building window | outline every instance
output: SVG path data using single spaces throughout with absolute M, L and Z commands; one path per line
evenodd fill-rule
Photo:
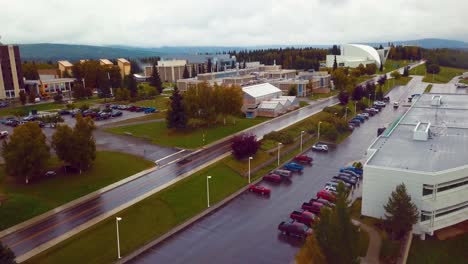
M 432 195 L 434 190 L 434 186 L 432 185 L 428 185 L 424 184 L 423 187 L 423 196 L 430 195 Z
M 428 220 L 432 219 L 431 218 L 431 215 L 432 213 L 428 211 L 421 211 L 420 215 L 421 217 L 421 222 Z
M 466 185 L 468 185 L 468 177 L 467 177 L 448 182 L 442 183 L 437 185 L 437 193 L 441 192 L 460 187 Z M 430 195 L 432 194 L 434 190 L 434 186 L 425 184 L 423 186 L 423 196 Z

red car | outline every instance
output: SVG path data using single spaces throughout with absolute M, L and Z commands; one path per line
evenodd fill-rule
M 257 193 L 263 195 L 270 195 L 271 190 L 263 186 L 257 185 L 250 185 L 248 189 L 251 192 Z
M 263 180 L 273 182 L 278 183 L 282 182 L 283 178 L 279 175 L 275 174 L 269 174 L 264 176 L 263 175 Z
M 302 163 L 312 163 L 313 159 L 313 158 L 306 155 L 301 155 L 294 157 L 294 161 Z
M 321 208 L 325 206 L 324 205 L 320 203 L 316 202 L 304 202 L 301 208 L 305 210 L 309 211 L 315 214 L 319 215 L 320 213 Z
M 336 197 L 332 192 L 324 190 L 322 190 L 318 192 L 316 196 L 318 198 L 324 199 L 328 201 L 333 202 L 336 200 Z
M 310 227 L 315 221 L 316 220 L 316 216 L 314 213 L 306 211 L 294 211 L 290 214 L 290 218 L 296 221 L 304 224 Z

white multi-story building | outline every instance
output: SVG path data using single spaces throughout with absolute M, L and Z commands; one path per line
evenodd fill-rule
M 468 220 L 468 95 L 460 94 L 422 94 L 413 104 L 406 114 L 394 122 L 368 149 L 368 159 L 364 166 L 362 214 L 377 218 L 384 218 L 385 211 L 383 206 L 387 203 L 390 195 L 397 185 L 404 183 L 419 211 L 419 221 L 413 228 L 413 232 L 423 237 L 427 234 L 432 235 L 434 231 Z

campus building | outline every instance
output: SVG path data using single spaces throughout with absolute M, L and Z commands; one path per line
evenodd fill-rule
M 282 91 L 276 87 L 268 83 L 259 84 L 248 86 L 242 88 L 243 94 L 243 105 L 242 110 L 245 114 L 247 118 L 254 118 L 257 116 L 274 117 L 295 109 L 299 107 L 299 102 L 295 96 L 282 96 Z
M 462 94 L 432 94 L 425 94 L 414 100 L 409 110 L 386 129 L 383 134 L 374 141 L 367 151 L 368 159 L 364 166 L 363 187 L 362 214 L 376 218 L 384 218 L 385 211 L 384 207 L 391 193 L 399 184 L 404 183 L 413 201 L 417 205 L 419 212 L 419 219 L 413 228 L 413 233 L 421 235 L 423 239 L 426 234 L 433 235 L 435 231 L 457 224 L 468 219 L 468 121 L 468 95 Z
M 19 47 L 11 45 L 0 45 L 0 99 L 12 98 L 19 97 L 20 90 L 24 88 L 23 74 L 22 70 Z
M 130 74 L 131 70 L 131 65 L 129 61 L 123 58 L 119 58 L 118 60 L 117 58 L 117 64 L 120 70 L 120 71 L 122 78 L 123 80 L 124 78 L 124 77 Z
M 73 64 L 66 60 L 62 60 L 57 62 L 58 64 L 59 69 L 61 77 L 62 76 L 64 76 L 65 72 L 70 76 L 72 76 L 72 72 Z
M 358 44 L 345 44 L 341 46 L 341 55 L 326 55 L 326 67 L 332 68 L 336 57 L 337 65 L 339 67 L 347 67 L 356 68 L 361 64 L 365 65 L 370 64 L 376 64 L 377 68 L 379 68 L 381 64 L 384 64 L 389 53 L 389 47 L 377 50 L 371 46 Z
M 99 61 L 101 66 L 104 66 L 110 68 L 114 66 L 114 65 L 110 60 L 106 59 L 100 59 Z

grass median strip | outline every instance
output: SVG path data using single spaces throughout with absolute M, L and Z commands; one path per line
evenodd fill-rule
M 165 122 L 157 122 L 133 125 L 117 127 L 106 129 L 106 131 L 117 134 L 124 135 L 131 133 L 133 136 L 150 140 L 152 143 L 163 146 L 187 148 L 190 149 L 194 149 L 200 147 L 218 140 L 270 119 L 267 118 L 262 118 L 258 117 L 254 119 L 240 118 L 236 119 L 235 123 L 228 123 L 225 125 L 220 124 L 213 127 L 196 129 L 178 132 L 168 129 Z
M 434 75 L 429 73 L 426 73 L 426 64 L 422 64 L 410 70 L 410 74 L 413 75 L 419 75 L 426 76 L 423 78 L 423 82 L 436 83 L 446 83 L 448 82 L 455 77 L 462 74 L 462 73 L 467 71 L 468 70 L 464 69 L 449 67 L 440 66 L 440 72 Z
M 0 217 L 0 229 L 4 229 L 46 212 L 66 203 L 125 178 L 155 165 L 151 162 L 135 156 L 123 153 L 106 151 L 98 151 L 95 163 L 91 170 L 87 171 L 82 174 L 59 175 L 50 179 L 37 182 L 33 182 L 28 185 L 18 184 L 6 176 L 3 164 L 0 168 L 0 192 L 5 199 L 1 204 Z M 59 162 L 56 160 L 51 162 L 50 167 L 53 168 L 60 166 Z M 116 166 L 116 164 L 126 164 L 122 165 Z
M 207 205 L 206 194 L 206 176 L 210 175 L 210 200 L 213 205 L 239 189 L 246 184 L 246 179 L 239 177 L 237 173 L 220 161 L 171 186 L 117 214 L 124 219 L 119 223 L 122 255 L 128 254 L 146 243 L 162 235 L 172 228 L 182 223 L 205 209 Z M 111 217 L 85 231 L 71 238 L 43 253 L 27 261 L 26 263 L 84 263 L 110 263 L 116 260 L 116 237 L 115 217 Z

